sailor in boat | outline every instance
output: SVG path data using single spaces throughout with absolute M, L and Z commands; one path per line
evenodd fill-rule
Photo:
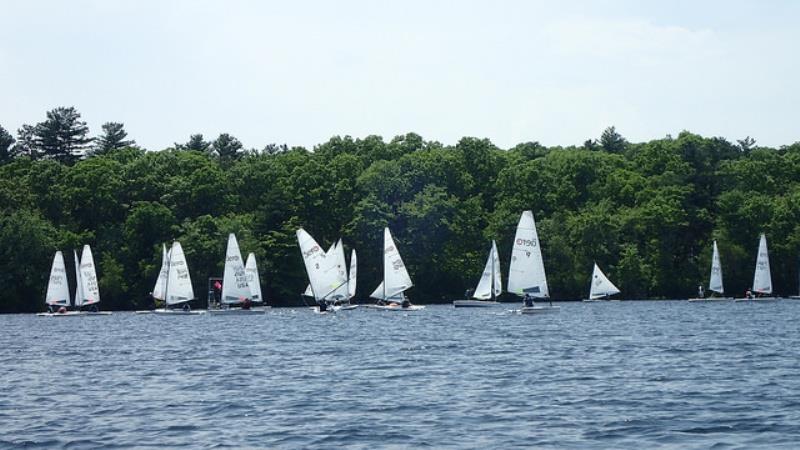
M 318 301 L 319 308 L 319 312 L 326 312 L 327 310 L 327 303 L 323 300 L 319 302 Z
M 187 301 L 186 303 L 184 303 L 182 308 L 184 312 L 185 311 L 188 312 L 192 309 L 191 308 Z
M 409 300 L 404 298 L 404 299 L 401 304 L 402 308 L 408 308 L 412 305 L 411 304 Z
M 705 293 L 702 285 L 699 285 L 698 288 L 698 296 L 699 298 L 703 298 Z
M 250 310 L 252 305 L 252 303 L 251 299 L 247 298 L 246 298 L 242 301 L 241 305 L 241 309 L 246 310 Z
M 524 306 L 527 307 L 533 307 L 534 305 L 534 300 L 532 295 L 529 294 L 531 293 L 525 293 L 524 298 Z
M 62 306 L 58 308 L 57 313 L 60 314 L 64 314 L 68 311 L 67 310 L 65 306 Z
M 753 297 L 752 292 L 750 289 L 747 289 L 745 294 L 745 298 L 750 299 L 754 298 Z
M 465 291 L 464 297 L 465 295 L 465 299 L 467 299 L 471 298 L 473 291 L 473 289 L 469 288 Z

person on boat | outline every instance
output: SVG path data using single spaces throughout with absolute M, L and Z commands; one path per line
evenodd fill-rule
M 532 296 L 528 293 L 527 292 L 524 296 L 524 306 L 527 307 L 533 307 L 534 305 L 534 301 Z
M 328 307 L 326 302 L 324 301 L 320 301 L 319 303 L 318 301 L 319 312 L 326 312 Z
M 705 293 L 704 294 L 704 289 L 702 285 L 699 285 L 698 288 L 698 296 L 699 298 L 703 298 Z
M 96 305 L 92 305 L 92 306 L 89 311 L 93 313 L 97 313 L 98 311 L 98 309 Z
M 183 311 L 188 312 L 192 309 L 188 303 L 184 303 L 183 308 L 182 306 Z
M 465 292 L 465 299 L 470 299 L 472 295 L 473 291 L 471 288 L 468 288 Z
M 252 303 L 251 299 L 247 298 L 246 298 L 242 301 L 241 308 L 244 310 L 250 310 L 252 305 Z
M 62 306 L 58 308 L 57 313 L 60 314 L 64 314 L 68 311 L 67 310 L 65 306 Z
M 404 299 L 401 304 L 401 307 L 404 308 L 409 308 L 411 305 L 410 301 L 408 299 Z
M 747 289 L 745 295 L 745 296 L 747 299 L 751 299 L 753 298 L 752 291 L 749 289 Z

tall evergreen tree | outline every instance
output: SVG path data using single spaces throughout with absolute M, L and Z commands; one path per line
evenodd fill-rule
M 10 161 L 14 156 L 14 151 L 12 145 L 14 144 L 15 140 L 9 132 L 4 128 L 0 124 L 0 164 Z
M 114 149 L 127 147 L 135 144 L 135 140 L 125 140 L 128 134 L 124 129 L 124 123 L 108 122 L 102 125 L 103 133 L 95 139 L 95 145 L 92 154 L 95 155 L 99 155 L 104 154 Z
M 17 130 L 17 139 L 12 152 L 16 155 L 25 155 L 35 159 L 39 156 L 36 150 L 35 133 L 35 127 L 31 125 L 25 124 Z
M 241 154 L 243 146 L 241 142 L 238 139 L 227 133 L 222 133 L 211 145 L 212 152 L 218 157 L 221 162 L 236 160 Z
M 198 133 L 199 134 L 192 134 L 187 142 L 184 144 L 175 143 L 175 148 L 179 150 L 191 150 L 205 152 L 209 150 L 211 143 L 204 140 L 203 135 Z
M 612 126 L 605 129 L 602 134 L 600 140 L 601 145 L 604 150 L 610 153 L 622 153 L 624 150 L 627 142 L 616 130 L 614 126 Z
M 36 125 L 34 131 L 36 150 L 41 153 L 43 157 L 54 159 L 60 162 L 71 163 L 78 159 L 88 147 L 92 140 L 88 135 L 89 129 L 85 122 L 80 120 L 81 116 L 74 107 L 59 107 L 47 112 L 47 120 Z

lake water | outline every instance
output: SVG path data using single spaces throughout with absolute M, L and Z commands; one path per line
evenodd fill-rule
M 0 447 L 129 448 L 133 447 L 190 448 L 249 447 L 288 448 L 501 448 L 518 446 L 542 448 L 799 448 L 800 436 L 800 302 L 785 301 L 775 304 L 690 304 L 686 301 L 566 303 L 556 315 L 522 316 L 508 314 L 505 308 L 475 310 L 436 306 L 412 314 L 360 309 L 331 316 L 315 315 L 307 309 L 277 309 L 261 317 L 163 317 L 116 313 L 109 317 L 43 318 L 26 315 L 0 316 Z

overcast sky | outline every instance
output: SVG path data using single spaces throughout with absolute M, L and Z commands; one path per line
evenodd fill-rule
M 534 139 L 546 145 L 579 144 L 613 124 L 629 140 L 639 142 L 686 130 L 733 140 L 752 135 L 760 145 L 780 146 L 800 139 L 800 1 L 430 1 L 72 1 L 0 0 L 0 124 L 14 134 L 22 124 L 43 121 L 46 111 L 57 106 L 76 106 L 95 135 L 105 121 L 123 122 L 132 138 L 150 150 L 162 149 L 198 132 L 212 138 L 221 132 L 233 133 L 249 148 L 273 142 L 312 147 L 335 135 L 381 135 L 386 138 L 412 131 L 450 145 L 463 136 L 487 137 L 503 148 Z

